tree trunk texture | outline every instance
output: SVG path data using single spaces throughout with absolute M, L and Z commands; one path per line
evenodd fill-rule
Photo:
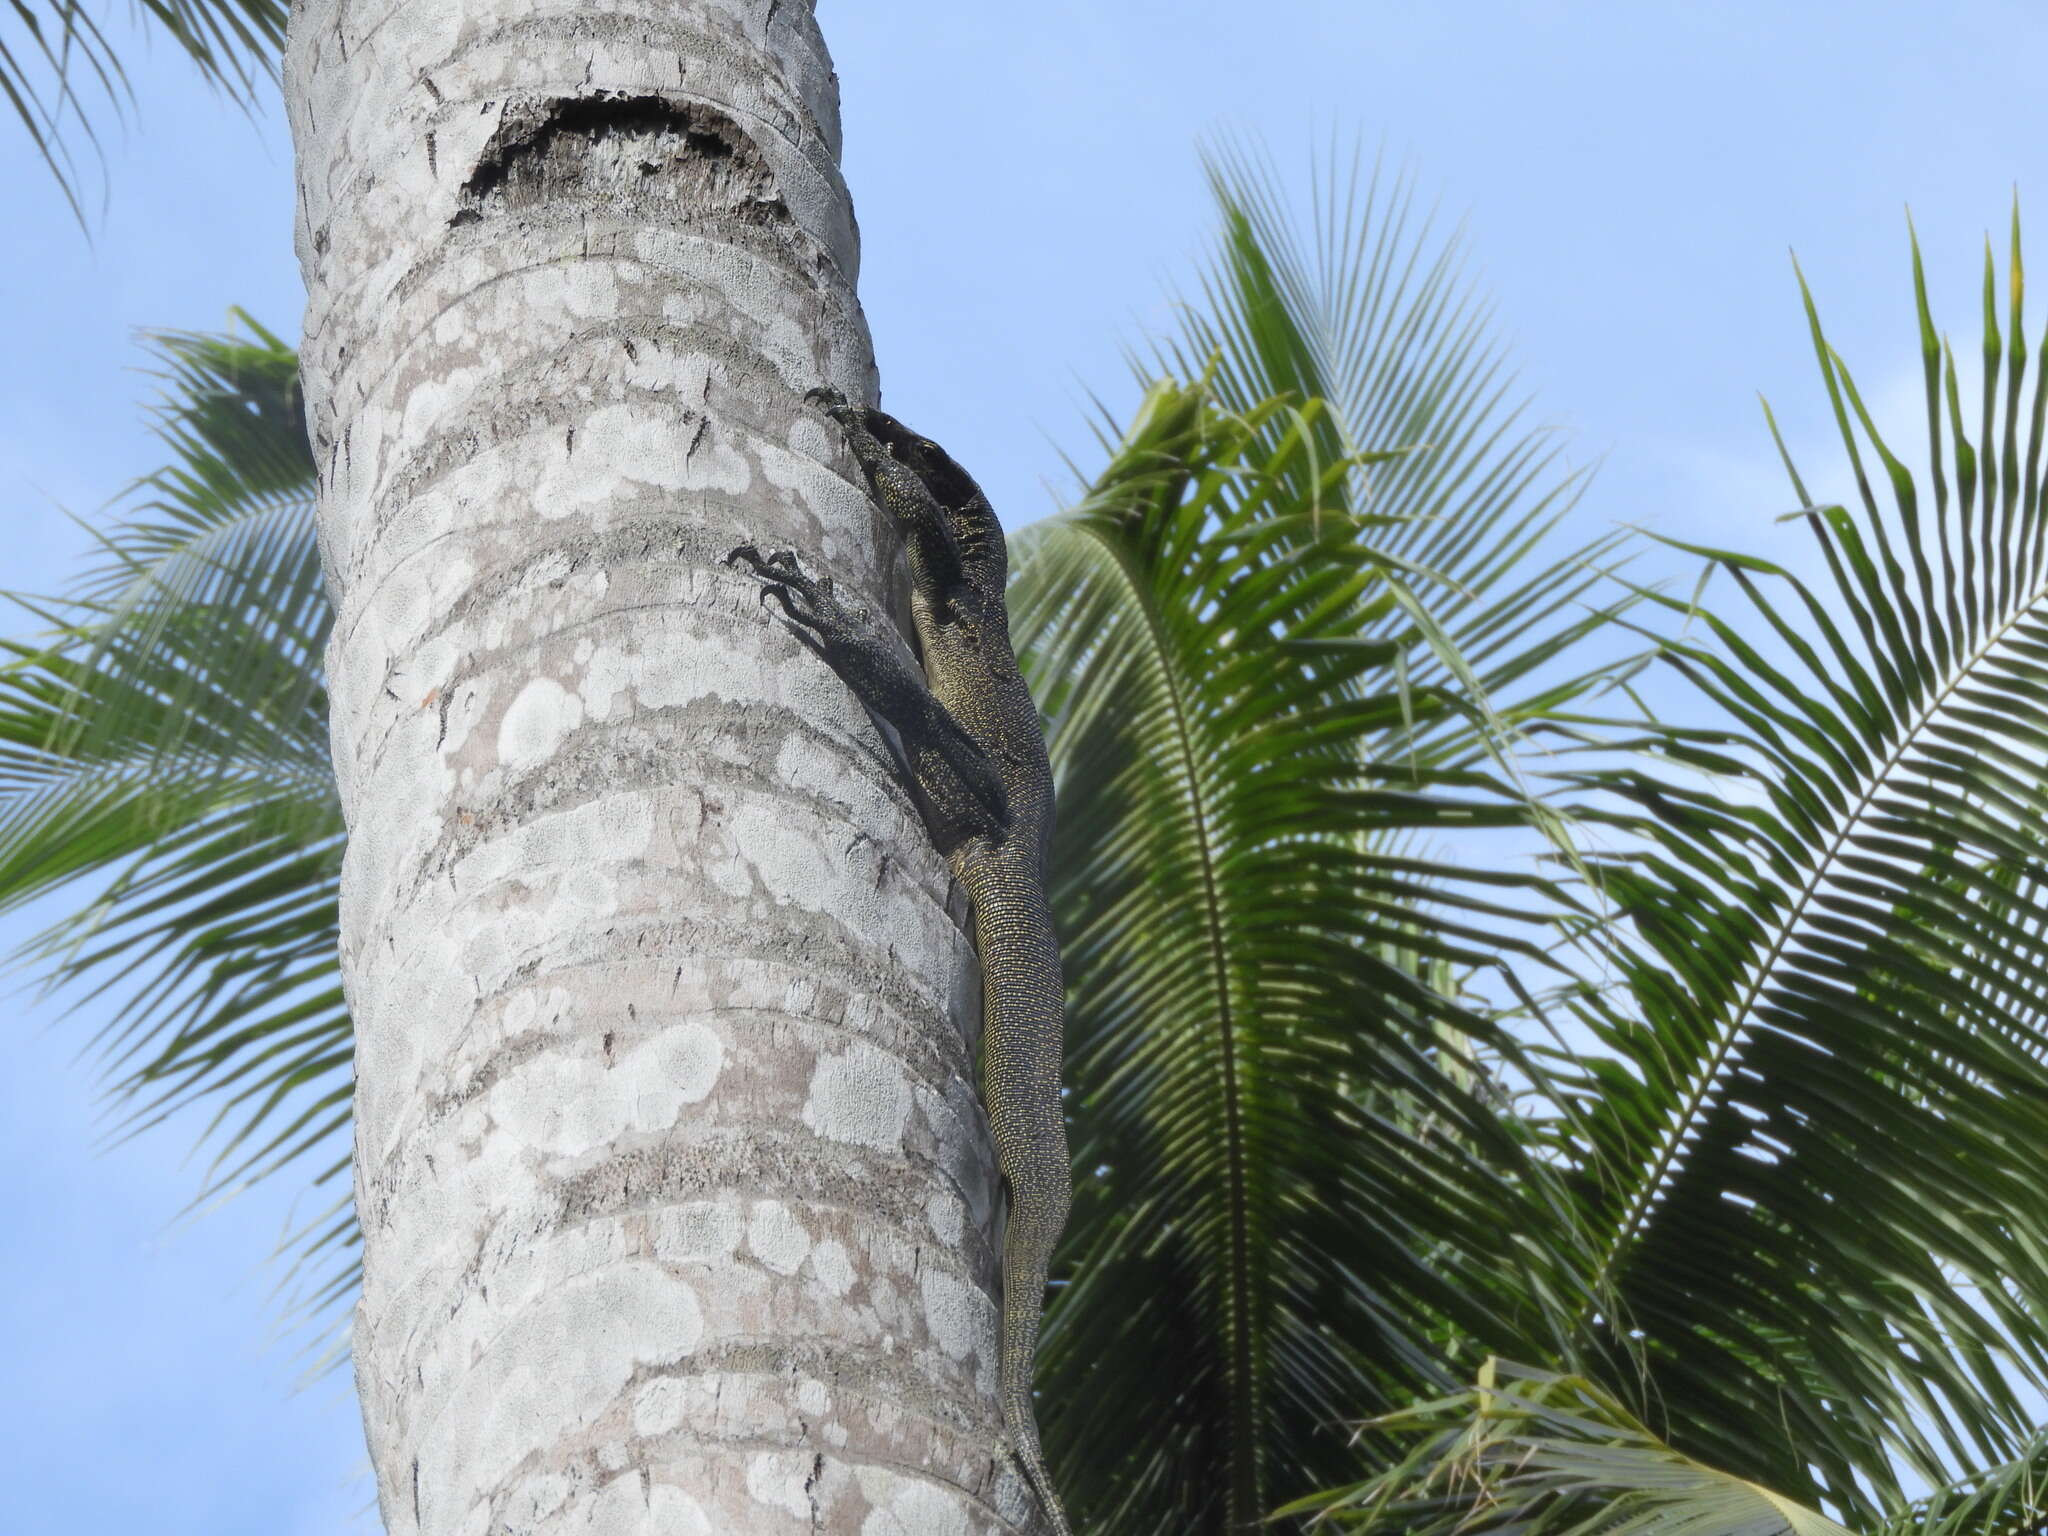
M 330 655 L 335 765 L 351 828 L 342 904 L 344 973 L 357 1032 L 356 1193 L 366 1247 L 354 1362 L 386 1526 L 395 1536 L 543 1532 L 964 1536 L 1029 1528 L 1033 1505 L 997 1448 L 993 1178 L 970 1074 L 973 964 L 944 871 L 852 697 L 781 629 L 721 558 L 736 543 L 795 547 L 877 607 L 884 533 L 828 423 L 800 401 L 815 384 L 874 398 L 872 349 L 854 295 L 858 237 L 838 169 L 837 85 L 808 0 L 619 0 L 577 8 L 491 0 L 300 0 L 293 16 L 286 91 L 298 152 L 298 249 L 310 293 L 303 355 L 337 625 Z

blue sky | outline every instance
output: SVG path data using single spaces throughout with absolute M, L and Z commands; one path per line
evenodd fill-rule
M 1620 521 L 1770 552 L 1796 537 L 1771 519 L 1789 506 L 1754 400 L 1769 393 L 1795 447 L 1824 444 L 1827 430 L 1786 252 L 1796 246 L 1837 342 L 1885 416 L 1906 415 L 1916 367 L 1902 209 L 1912 204 L 1940 312 L 1970 345 L 1983 230 L 2002 230 L 2015 184 L 2048 217 L 2037 78 L 2048 30 L 2024 5 L 1470 3 L 1434 6 L 1359 0 L 1129 0 L 986 8 L 945 0 L 820 7 L 843 79 L 850 178 L 866 243 L 863 287 L 891 408 L 952 447 L 1018 522 L 1048 509 L 1063 447 L 1084 454 L 1086 392 L 1128 402 L 1123 345 L 1170 320 L 1169 285 L 1188 276 L 1210 226 L 1194 144 L 1204 132 L 1256 133 L 1290 170 L 1333 137 L 1385 144 L 1466 234 L 1539 420 L 1562 429 L 1572 462 L 1601 466 L 1575 517 L 1587 533 Z M 296 1192 L 263 1191 L 192 1223 L 172 1223 L 194 1185 L 190 1123 L 96 1155 L 91 1074 L 73 1061 L 92 1024 L 22 999 L 7 1011 L 12 1070 L 0 1077 L 0 1334 L 9 1383 L 0 1408 L 0 1531 L 305 1536 L 374 1529 L 355 1413 L 339 1376 L 294 1396 L 295 1357 L 269 1340 L 267 1256 Z M 302 303 L 290 242 L 290 149 L 274 106 L 247 118 L 195 84 L 160 46 L 137 62 L 138 119 L 108 138 L 108 211 L 88 244 L 20 140 L 0 162 L 0 260 L 9 323 L 0 374 L 0 587 L 61 587 L 83 541 L 59 508 L 88 513 L 153 461 L 137 415 L 136 326 L 217 327 L 235 304 L 291 335 Z M 0 919 L 0 944 L 31 932 L 34 915 Z M 1687 582 L 1675 560 L 1652 555 L 1643 566 Z

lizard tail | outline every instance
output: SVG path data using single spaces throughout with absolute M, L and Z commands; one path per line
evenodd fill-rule
M 1069 1201 L 1067 1171 L 1063 1162 L 1052 1177 L 1009 1181 L 1011 1198 L 1004 1244 L 999 1389 L 1006 1435 L 1022 1471 L 1044 1510 L 1049 1528 L 1057 1536 L 1072 1536 L 1072 1527 L 1052 1482 L 1040 1445 L 1032 1389 L 1033 1365 L 1051 1251 L 1065 1222 Z

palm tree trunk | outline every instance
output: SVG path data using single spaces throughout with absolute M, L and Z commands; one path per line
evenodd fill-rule
M 997 1452 L 990 1165 L 968 1071 L 972 963 L 943 872 L 851 697 L 776 626 L 720 558 L 738 542 L 794 546 L 876 601 L 878 524 L 802 393 L 820 383 L 872 398 L 873 356 L 853 290 L 858 240 L 838 168 L 837 86 L 808 2 L 692 0 L 563 11 L 468 0 L 369 5 L 302 0 L 294 12 L 286 92 L 298 149 L 298 247 L 310 293 L 303 357 L 337 623 L 330 657 L 335 763 L 351 834 L 343 888 L 343 963 L 357 1034 L 356 1191 L 366 1245 L 354 1364 L 390 1532 L 992 1532 L 1024 1528 L 1030 1504 Z

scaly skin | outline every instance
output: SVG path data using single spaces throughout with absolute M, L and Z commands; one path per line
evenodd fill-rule
M 911 570 L 913 619 L 928 689 L 918 703 L 905 687 L 910 667 L 885 640 L 831 600 L 829 582 L 807 579 L 787 552 L 764 558 L 749 547 L 732 552 L 805 632 L 803 638 L 898 736 L 935 841 L 971 900 L 983 995 L 982 1092 L 1008 1201 L 1003 1260 L 999 1393 L 1009 1444 L 1057 1536 L 1072 1535 L 1040 1449 L 1032 1397 L 1033 1363 L 1051 1257 L 1069 1211 L 1070 1173 L 1060 1092 L 1064 992 L 1046 885 L 1054 811 L 1052 778 L 1038 714 L 1015 662 L 1005 604 L 1006 546 L 994 511 L 973 481 L 944 451 L 879 411 L 857 408 L 822 390 L 811 397 L 841 426 L 877 500 L 905 536 Z M 1000 784 L 1000 806 L 982 776 L 961 761 L 954 732 L 964 732 Z

